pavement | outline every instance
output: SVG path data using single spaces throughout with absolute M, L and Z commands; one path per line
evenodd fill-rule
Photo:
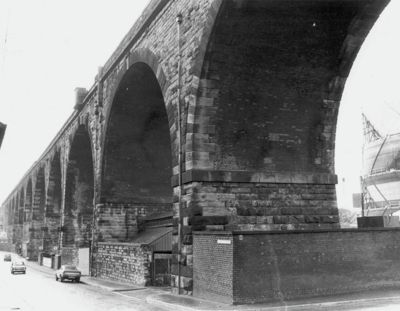
M 195 310 L 206 311 L 210 310 L 233 311 L 274 311 L 291 310 L 296 311 L 307 310 L 386 310 L 400 310 L 400 290 L 394 290 L 396 289 L 365 292 L 345 295 L 303 299 L 264 304 L 260 305 L 232 305 L 214 302 L 184 295 L 178 295 L 172 294 L 169 288 L 151 287 L 144 287 L 86 276 L 81 276 L 81 282 L 89 286 L 95 286 L 110 291 L 134 301 L 147 303 L 165 309 L 177 311 L 191 311 Z M 28 261 L 26 263 L 28 268 L 37 270 L 45 274 L 54 276 L 54 270 L 44 266 L 40 266 L 37 262 Z

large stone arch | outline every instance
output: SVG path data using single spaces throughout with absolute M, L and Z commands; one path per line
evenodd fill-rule
M 338 180 L 334 174 L 334 145 L 337 113 L 344 85 L 352 64 L 362 43 L 381 12 L 389 1 L 217 1 L 210 11 L 209 22 L 203 37 L 204 50 L 200 49 L 193 71 L 200 78 L 183 93 L 189 108 L 185 148 L 191 151 L 190 157 L 186 153 L 184 181 L 192 190 L 188 198 L 190 210 L 184 213 L 189 216 L 188 227 L 183 230 L 189 236 L 183 238 L 182 242 L 189 241 L 191 229 L 221 228 L 233 230 L 277 230 L 339 228 L 337 211 L 335 185 Z M 190 273 L 182 273 L 185 289 L 191 291 Z M 189 251 L 181 253 L 183 265 L 191 266 Z
M 78 252 L 81 247 L 87 249 L 90 247 L 92 238 L 92 228 L 94 213 L 94 167 L 91 138 L 87 127 L 84 123 L 77 127 L 75 132 L 71 138 L 68 159 L 66 166 L 65 191 L 64 198 L 64 208 L 62 218 L 62 261 L 66 263 L 72 263 L 79 264 L 79 259 Z
M 50 160 L 49 167 L 48 181 L 46 197 L 46 203 L 45 218 L 46 230 L 44 236 L 44 252 L 52 252 L 59 247 L 59 234 L 61 226 L 61 218 L 62 196 L 62 183 L 61 158 L 60 151 L 57 151 Z
M 164 98 L 168 85 L 165 75 L 155 55 L 145 48 L 131 53 L 126 59 L 127 66 L 115 80 L 114 89 L 109 100 L 109 106 L 105 113 L 106 118 L 103 145 L 100 196 L 100 203 L 98 209 L 102 225 L 99 232 L 99 240 L 129 241 L 135 236 L 138 230 L 138 217 L 165 212 L 172 212 L 172 197 L 173 191 L 171 186 L 172 166 L 171 138 L 170 131 L 174 120 L 173 115 L 174 111 L 166 106 Z M 117 213 L 121 217 L 114 217 Z
M 336 181 L 333 158 L 337 111 L 345 81 L 362 42 L 388 1 L 306 1 L 290 3 L 286 1 L 247 1 L 233 2 L 225 1 L 220 6 L 210 37 L 203 38 L 207 45 L 203 60 L 198 60 L 202 65 L 193 116 L 193 133 L 187 147 L 193 151 L 191 159 L 186 159 L 186 170 L 198 170 L 190 179 L 198 181 L 213 181 L 256 182 L 268 184 L 280 184 L 293 200 L 288 199 L 270 203 L 270 197 L 255 203 L 241 195 L 240 200 L 224 200 L 225 209 L 220 209 L 221 214 L 227 215 L 256 213 L 267 215 L 262 210 L 269 207 L 278 208 L 300 207 L 302 200 L 298 198 L 296 192 L 306 193 L 317 187 L 309 185 L 332 185 L 323 190 L 328 194 L 325 202 L 306 202 L 332 209 L 328 214 L 336 215 L 334 185 Z M 284 215 L 303 215 L 302 210 L 293 209 Z M 279 224 L 288 223 L 284 218 Z

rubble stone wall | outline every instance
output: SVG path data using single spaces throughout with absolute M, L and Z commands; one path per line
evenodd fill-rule
M 143 286 L 150 285 L 151 280 L 150 273 L 151 250 L 146 246 L 138 244 L 124 243 L 103 243 L 99 242 L 97 252 L 95 256 L 95 263 L 92 269 L 92 274 L 99 278 L 129 283 Z

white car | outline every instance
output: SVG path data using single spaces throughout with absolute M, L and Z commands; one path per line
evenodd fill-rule
M 77 269 L 77 267 L 73 265 L 62 265 L 60 269 L 56 271 L 55 276 L 56 281 L 60 280 L 62 282 L 67 279 L 73 281 L 80 283 L 81 272 Z
M 18 272 L 25 274 L 26 272 L 26 266 L 24 261 L 17 259 L 15 260 L 13 260 L 11 264 L 11 274 Z

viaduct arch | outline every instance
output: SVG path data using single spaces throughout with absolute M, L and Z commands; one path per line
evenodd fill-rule
M 22 252 L 35 259 L 39 246 L 46 250 L 57 249 L 66 258 L 77 260 L 76 250 L 83 247 L 91 247 L 92 274 L 100 276 L 101 259 L 96 252 L 103 242 L 130 242 L 140 233 L 142 220 L 152 215 L 173 214 L 171 283 L 189 293 L 193 284 L 193 261 L 192 232 L 200 230 L 227 230 L 250 231 L 339 229 L 335 189 L 334 150 L 337 113 L 344 86 L 354 60 L 366 36 L 389 0 L 270 1 L 252 0 L 177 1 L 153 0 L 97 75 L 91 90 L 78 90 L 74 112 L 43 154 L 22 179 L 2 206 L 12 214 L 16 193 L 20 193 L 19 208 L 24 210 L 24 224 L 17 224 L 15 217 L 8 218 L 8 229 L 19 225 L 22 229 Z M 182 107 L 183 187 L 178 187 L 178 164 L 177 103 Z M 178 13 L 182 14 L 181 41 L 177 41 L 177 26 L 175 20 Z M 177 77 L 179 60 L 182 66 L 181 76 Z M 181 193 L 182 205 L 178 206 L 178 197 Z

